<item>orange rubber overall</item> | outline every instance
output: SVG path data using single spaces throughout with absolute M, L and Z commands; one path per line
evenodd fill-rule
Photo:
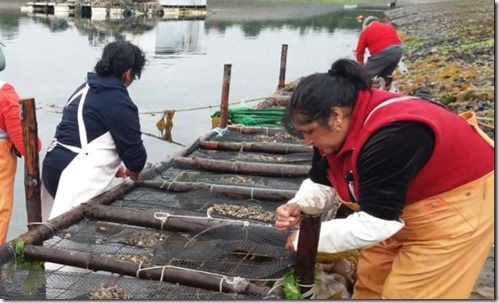
M 381 243 L 366 247 L 361 250 L 358 266 L 358 278 L 354 288 L 353 299 L 468 299 L 491 249 L 494 239 L 494 170 L 479 179 L 449 191 L 411 204 L 405 207 L 401 218 L 405 223 L 405 227 L 391 238 Z M 494 146 L 493 140 L 478 128 L 473 115 L 466 113 L 461 116 L 468 121 L 487 142 Z
M 12 143 L 7 140 L 0 140 L 0 244 L 5 243 L 12 211 L 13 203 L 13 199 L 14 183 L 17 161 L 16 157 L 11 150 Z

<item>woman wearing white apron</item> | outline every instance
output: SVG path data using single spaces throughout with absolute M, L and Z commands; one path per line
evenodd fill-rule
M 128 42 L 116 41 L 107 45 L 104 49 L 102 57 L 95 66 L 95 73 L 87 74 L 87 82 L 81 85 L 71 97 L 64 109 L 62 119 L 56 130 L 55 138 L 47 150 L 47 154 L 43 162 L 42 175 L 43 184 L 42 193 L 42 217 L 44 221 L 52 219 L 107 190 L 115 176 L 128 176 L 136 180 L 145 164 L 147 155 L 142 142 L 138 110 L 128 94 L 127 88 L 135 78 L 139 78 L 146 61 L 143 52 L 136 46 Z M 120 168 L 122 160 L 127 169 Z

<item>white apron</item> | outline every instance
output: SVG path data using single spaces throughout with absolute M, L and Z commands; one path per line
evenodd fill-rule
M 54 139 L 51 146 L 47 149 L 49 151 L 58 144 L 78 154 L 61 173 L 56 194 L 52 206 L 49 201 L 45 201 L 42 211 L 47 215 L 49 209 L 51 209 L 48 221 L 102 193 L 109 188 L 121 163 L 121 160 L 116 150 L 115 144 L 109 131 L 89 143 L 88 144 L 86 130 L 83 118 L 83 107 L 89 87 L 88 84 L 67 103 L 66 107 L 77 97 L 81 94 L 81 99 L 78 107 L 77 116 L 81 148 L 63 144 Z

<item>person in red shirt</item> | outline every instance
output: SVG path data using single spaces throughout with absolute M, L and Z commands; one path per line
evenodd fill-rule
M 5 82 L 0 80 L 0 244 L 5 243 L 12 211 L 13 203 L 14 182 L 17 163 L 17 159 L 16 155 L 25 156 L 25 151 L 19 111 L 19 96 L 13 86 Z M 0 71 L 5 70 L 5 58 L 0 47 Z M 41 143 L 39 139 L 38 144 L 39 150 L 41 147 Z
M 391 76 L 401 59 L 403 54 L 403 44 L 395 29 L 391 24 L 382 22 L 377 17 L 369 16 L 363 21 L 363 29 L 359 37 L 356 52 L 356 59 L 358 63 L 364 66 L 366 70 L 372 78 L 377 77 L 383 77 L 388 88 L 391 82 Z M 367 47 L 370 56 L 364 65 L 364 54 Z

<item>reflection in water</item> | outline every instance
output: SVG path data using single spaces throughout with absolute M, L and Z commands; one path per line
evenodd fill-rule
M 299 30 L 301 35 L 305 35 L 310 31 L 326 31 L 333 34 L 337 29 L 359 29 L 361 26 L 357 20 L 357 16 L 361 15 L 368 16 L 370 15 L 378 17 L 380 19 L 384 19 L 383 10 L 340 10 L 331 12 L 306 18 L 293 18 L 281 20 L 261 20 L 235 21 L 219 19 L 215 15 L 211 16 L 206 19 L 206 29 L 215 30 L 223 34 L 228 29 L 239 24 L 246 37 L 256 37 L 264 30 L 271 29 L 276 30 L 285 29 Z
M 156 33 L 156 43 L 155 54 L 193 53 L 201 53 L 202 49 L 202 34 L 204 30 L 204 20 L 185 20 L 181 21 L 162 21 L 157 24 Z
M 74 18 L 74 24 L 78 31 L 88 36 L 89 43 L 93 46 L 102 46 L 114 40 L 132 40 L 126 38 L 128 37 L 139 36 L 153 30 L 156 26 L 160 19 L 158 18 L 152 18 L 145 16 L 136 16 L 138 17 L 123 19 L 119 19 L 95 20 L 83 18 Z

